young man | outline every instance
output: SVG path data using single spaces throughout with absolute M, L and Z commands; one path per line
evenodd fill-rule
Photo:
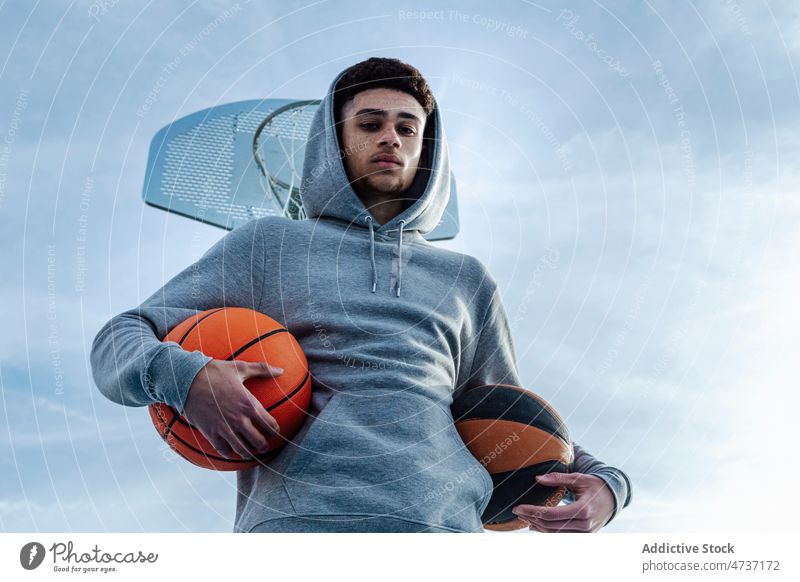
M 238 472 L 236 532 L 357 531 L 482 531 L 480 516 L 492 493 L 491 477 L 461 443 L 449 410 L 454 395 L 471 386 L 498 383 L 521 385 L 508 323 L 494 279 L 477 259 L 433 246 L 422 237 L 440 221 L 449 197 L 450 167 L 440 114 L 429 88 L 418 70 L 397 60 L 372 58 L 343 71 L 334 81 L 315 115 L 309 135 L 301 191 L 308 220 L 294 221 L 276 217 L 255 220 L 233 231 L 136 309 L 117 315 L 98 332 L 91 355 L 95 380 L 105 396 L 124 405 L 141 406 L 157 401 L 169 403 L 196 425 L 222 455 L 265 453 L 265 435 L 280 429 L 242 384 L 248 377 L 282 373 L 268 365 L 218 361 L 160 340 L 170 329 L 197 311 L 223 306 L 248 307 L 282 321 L 303 347 L 314 381 L 309 421 L 269 464 Z M 542 482 L 569 486 L 574 503 L 554 508 L 519 506 L 516 512 L 539 531 L 597 531 L 630 502 L 630 484 L 623 472 L 598 461 L 576 445 L 575 473 L 549 476 Z

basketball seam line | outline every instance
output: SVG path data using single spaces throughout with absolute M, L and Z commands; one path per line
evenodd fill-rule
M 276 409 L 275 408 L 284 403 L 290 399 L 301 389 L 305 386 L 308 381 L 309 377 L 308 371 L 300 384 L 296 387 L 287 395 L 279 401 L 275 403 L 265 410 L 269 411 Z
M 166 440 L 170 434 L 172 430 L 172 428 L 175 423 L 179 418 L 179 415 L 173 410 L 172 409 L 173 415 L 173 417 L 168 424 L 165 430 L 163 437 Z
M 282 328 L 268 332 L 252 340 L 237 350 L 230 356 L 226 359 L 231 362 L 234 358 L 254 345 L 269 337 L 278 333 L 288 332 L 287 328 Z
M 223 310 L 225 308 L 219 308 L 209 313 L 208 313 L 193 323 L 192 325 L 185 333 L 178 343 L 178 344 L 182 346 L 183 342 L 187 339 L 188 335 L 203 321 L 207 318 L 214 314 Z

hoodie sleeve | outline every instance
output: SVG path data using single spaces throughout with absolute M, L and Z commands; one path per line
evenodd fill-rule
M 508 384 L 518 386 L 524 386 L 520 379 L 512 336 L 508 319 L 499 291 L 495 284 L 492 297 L 480 328 L 476 330 L 478 337 L 470 372 L 468 378 L 459 385 L 459 390 L 487 384 Z M 575 457 L 572 471 L 597 476 L 607 484 L 615 501 L 615 510 L 609 522 L 631 501 L 631 484 L 626 474 L 618 468 L 607 465 L 591 455 L 588 451 L 573 442 Z
M 622 510 L 630 504 L 632 493 L 631 483 L 627 475 L 621 470 L 605 464 L 597 459 L 573 441 L 573 446 L 575 458 L 572 471 L 596 476 L 603 480 L 611 491 L 615 506 L 614 511 L 605 525 L 611 522 Z M 569 490 L 567 496 L 567 501 L 574 501 L 574 497 Z
M 198 312 L 219 307 L 245 307 L 258 310 L 263 282 L 264 248 L 258 220 L 254 220 L 229 233 L 209 249 L 198 261 L 181 272 L 139 306 L 115 316 L 101 328 L 93 342 L 90 358 L 94 380 L 101 392 L 112 401 L 127 406 L 143 406 L 156 402 L 165 402 L 181 413 L 192 382 L 197 374 L 212 358 L 201 353 L 184 351 L 177 343 L 160 341 L 173 327 Z

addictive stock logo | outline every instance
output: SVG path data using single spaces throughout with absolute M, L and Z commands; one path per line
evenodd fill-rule
M 20 552 L 20 562 L 23 568 L 27 570 L 33 570 L 40 566 L 45 557 L 45 549 L 43 545 L 37 542 L 29 542 L 23 546 Z

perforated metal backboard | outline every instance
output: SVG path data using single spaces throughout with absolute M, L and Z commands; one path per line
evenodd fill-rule
M 205 109 L 179 119 L 163 128 L 155 135 L 150 147 L 143 192 L 144 201 L 151 206 L 230 230 L 256 218 L 272 215 L 286 216 L 293 219 L 304 219 L 299 193 L 307 136 L 318 102 L 292 99 L 268 99 L 236 102 Z M 453 176 L 450 200 L 440 224 L 425 237 L 429 240 L 451 239 L 457 235 L 459 226 L 455 180 Z

